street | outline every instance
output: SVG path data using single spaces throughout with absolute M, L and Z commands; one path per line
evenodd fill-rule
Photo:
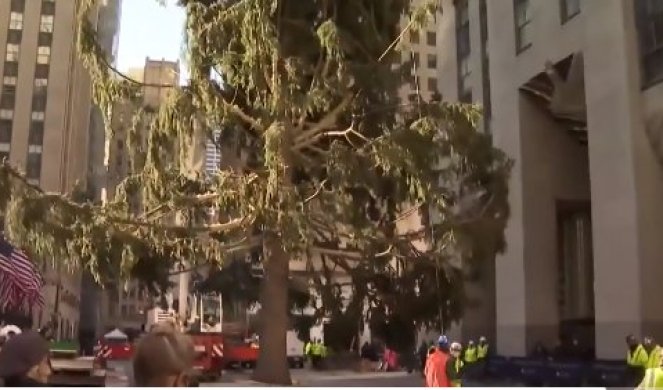
M 405 372 L 385 373 L 360 373 L 352 371 L 313 371 L 305 369 L 303 370 L 292 370 L 291 373 L 294 386 L 335 387 L 417 387 L 423 385 L 423 378 L 418 374 L 409 374 Z M 226 371 L 222 380 L 215 383 L 203 383 L 200 387 L 248 387 L 261 386 L 261 384 L 254 382 L 250 380 L 250 371 L 238 372 L 230 371 Z

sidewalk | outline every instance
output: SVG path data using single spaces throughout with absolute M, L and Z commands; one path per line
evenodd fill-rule
M 293 386 L 305 387 L 312 386 L 319 382 L 327 382 L 339 380 L 346 381 L 386 380 L 387 381 L 394 379 L 401 379 L 413 375 L 406 372 L 391 372 L 387 373 L 381 372 L 370 372 L 362 373 L 350 370 L 328 371 L 312 371 L 306 370 L 292 372 L 292 376 Z M 249 378 L 241 377 L 243 373 L 237 373 L 241 375 L 230 374 L 224 375 L 220 381 L 216 383 L 202 383 L 200 387 L 214 387 L 218 386 L 233 387 L 262 387 L 267 385 L 254 381 Z

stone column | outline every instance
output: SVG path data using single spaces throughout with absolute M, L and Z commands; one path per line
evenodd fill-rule
M 516 67 L 516 58 L 514 54 L 515 42 L 515 34 L 503 34 L 503 25 L 513 25 L 514 19 L 513 8 L 504 6 L 504 2 L 488 1 L 488 32 L 490 37 L 500 36 L 500 40 L 492 39 L 489 48 L 491 68 L 493 112 L 492 123 L 494 144 L 515 160 L 509 184 L 509 201 L 511 209 L 511 216 L 505 233 L 508 246 L 505 253 L 496 259 L 495 282 L 497 353 L 509 356 L 521 356 L 526 354 L 526 310 L 523 197 L 520 124 L 519 117 L 519 93 L 513 84 L 512 78 L 503 76 L 511 74 Z
M 661 255 L 663 251 L 660 233 L 663 222 L 661 173 L 645 134 L 639 57 L 633 2 L 618 0 L 590 0 L 583 3 L 587 23 L 586 62 L 586 93 L 587 97 L 594 247 L 596 332 L 596 350 L 598 358 L 624 358 L 624 336 L 630 333 L 638 334 L 657 328 L 663 313 L 659 293 L 649 294 L 648 290 L 660 291 Z

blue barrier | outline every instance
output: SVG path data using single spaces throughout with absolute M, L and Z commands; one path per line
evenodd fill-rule
M 584 386 L 588 365 L 581 363 L 573 363 L 551 362 L 548 367 L 549 371 L 548 376 L 548 384 L 555 387 L 573 387 Z
M 500 379 L 508 379 L 513 376 L 511 372 L 511 364 L 508 358 L 500 356 L 493 356 L 488 361 L 486 370 L 488 375 L 493 378 Z
M 524 358 L 511 358 L 511 362 L 514 366 L 511 372 L 516 372 L 516 377 L 512 380 L 521 381 L 528 386 L 536 387 L 545 386 L 549 375 L 548 374 L 547 361 L 535 360 Z
M 581 362 L 563 362 L 544 359 L 519 358 L 515 357 L 511 358 L 500 356 L 494 356 L 489 359 L 486 372 L 491 378 L 520 383 L 531 386 L 572 387 L 586 386 L 609 387 L 619 387 L 624 385 L 627 371 L 624 363 L 620 362 L 596 361 L 591 363 Z
M 595 362 L 590 367 L 588 377 L 588 385 L 592 386 L 613 387 L 620 387 L 626 385 L 627 369 L 624 364 L 620 364 L 604 362 Z

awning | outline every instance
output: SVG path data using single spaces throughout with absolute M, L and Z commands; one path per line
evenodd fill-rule
M 118 329 L 117 328 L 112 331 L 104 335 L 104 339 L 113 340 L 127 340 L 128 336 L 124 333 Z

